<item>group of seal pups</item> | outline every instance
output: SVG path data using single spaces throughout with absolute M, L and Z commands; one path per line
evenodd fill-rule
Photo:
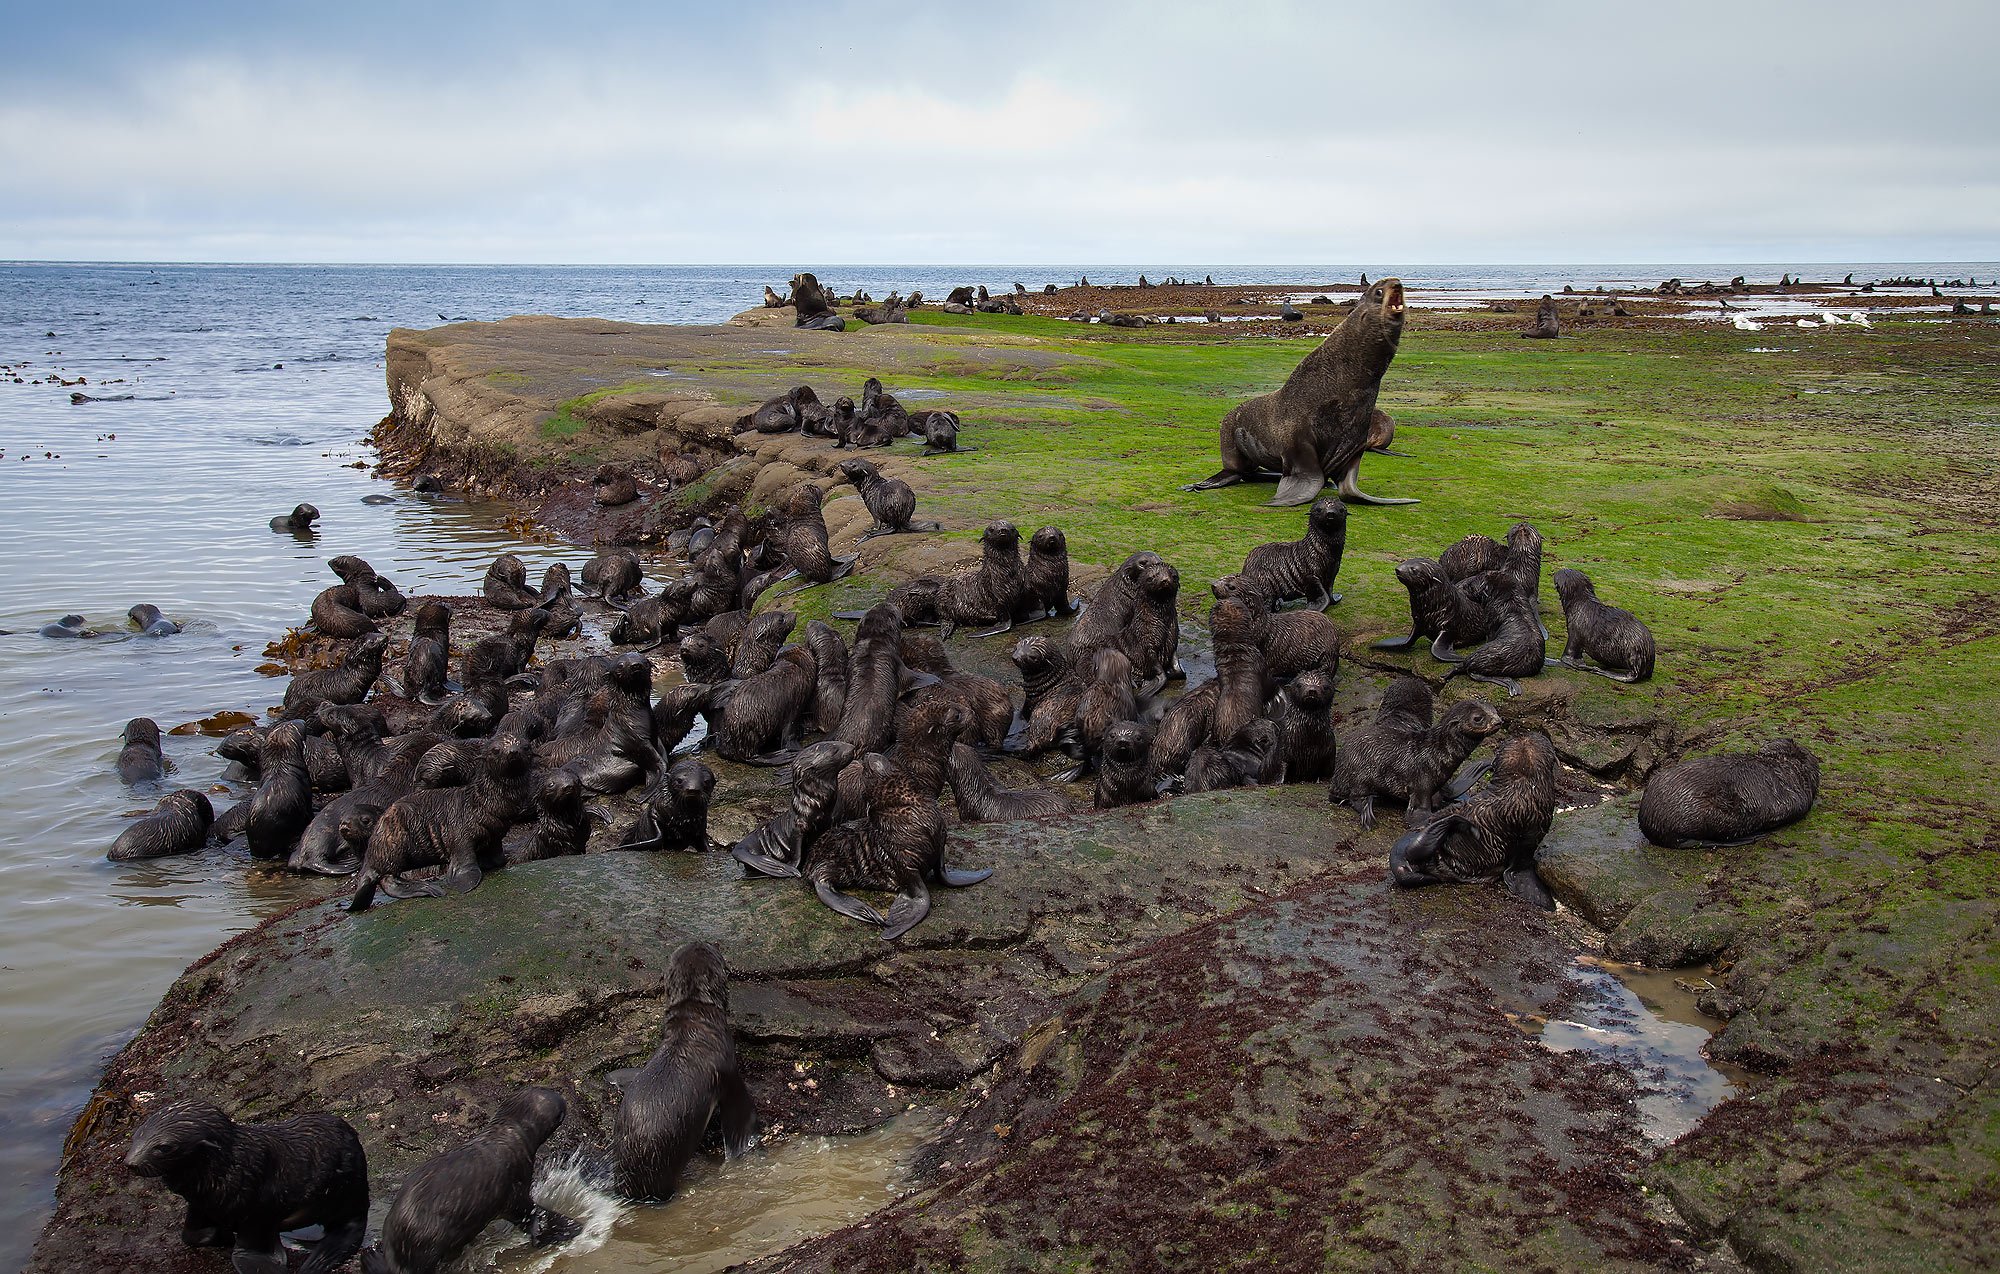
M 328 1274 L 359 1254 L 363 1274 L 434 1274 L 454 1263 L 488 1224 L 505 1219 L 538 1247 L 568 1240 L 581 1228 L 574 1221 L 535 1203 L 532 1192 L 537 1154 L 568 1115 L 568 1102 L 559 1090 L 539 1085 L 521 1088 L 501 1104 L 481 1130 L 413 1168 L 402 1180 L 375 1244 L 364 1250 L 370 1195 L 366 1154 L 355 1128 L 331 1112 L 309 1112 L 269 1123 L 238 1123 L 210 1100 L 190 1096 L 164 1102 L 141 1123 L 128 1144 L 124 1164 L 137 1176 L 158 1180 L 186 1202 L 182 1239 L 187 1246 L 228 1248 L 233 1268 L 246 1274 L 282 1274 L 289 1262 L 280 1235 L 318 1225 L 324 1231 L 299 1268 L 302 1274 Z M 674 952 L 664 981 L 661 1043 L 645 1064 L 605 1076 L 620 1091 L 608 1153 L 608 1186 L 638 1201 L 669 1199 L 713 1122 L 730 1158 L 747 1149 L 755 1121 L 755 1103 L 739 1072 L 728 1014 L 728 974 L 722 955 L 707 943 L 689 943 Z
M 734 432 L 776 435 L 794 432 L 833 440 L 837 449 L 889 446 L 907 436 L 923 440 L 925 456 L 972 450 L 960 446 L 958 436 L 964 422 L 956 412 L 940 409 L 911 412 L 873 375 L 865 381 L 859 402 L 843 394 L 829 408 L 809 385 L 800 385 L 768 400 L 738 419 Z

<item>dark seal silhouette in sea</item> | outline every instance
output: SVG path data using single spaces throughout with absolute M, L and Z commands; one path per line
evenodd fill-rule
M 1564 649 L 1560 662 L 1565 666 L 1596 673 L 1621 682 L 1634 683 L 1649 679 L 1655 667 L 1655 641 L 1649 628 L 1629 612 L 1600 601 L 1587 574 L 1567 567 L 1554 573 L 1553 581 L 1565 615 L 1566 632 Z
M 1679 762 L 1661 769 L 1649 779 L 1638 809 L 1639 828 L 1649 841 L 1668 848 L 1742 844 L 1803 818 L 1814 805 L 1819 787 L 1819 759 L 1792 739 L 1779 739 L 1765 743 L 1754 752 L 1717 754 Z
M 321 1225 L 325 1234 L 299 1268 L 299 1274 L 329 1274 L 358 1253 L 365 1235 L 369 1198 L 365 1152 L 352 1126 L 331 1113 L 309 1113 L 266 1124 L 235 1122 L 211 1101 L 190 1097 L 165 1103 L 142 1123 L 131 1140 L 123 1162 L 137 1176 L 156 1179 L 188 1202 L 181 1240 L 189 1247 L 228 1247 L 237 1274 L 285 1274 L 288 1262 L 280 1241 L 280 1233 Z
M 1404 292 L 1399 279 L 1381 279 L 1366 290 L 1338 328 L 1300 363 L 1280 389 L 1237 406 L 1224 417 L 1220 429 L 1221 470 L 1186 490 L 1214 489 L 1276 473 L 1280 479 L 1272 506 L 1310 503 L 1329 480 L 1336 483 L 1344 500 L 1371 503 L 1412 503 L 1416 501 L 1368 496 L 1358 487 L 1358 469 L 1367 447 L 1379 386 L 1398 349 L 1404 323 Z
M 457 1146 L 422 1163 L 407 1175 L 388 1211 L 378 1244 L 361 1254 L 362 1274 L 431 1274 L 455 1260 L 492 1220 L 509 1220 L 539 1245 L 571 1228 L 566 1219 L 535 1204 L 531 1193 L 536 1153 L 565 1118 L 567 1105 L 559 1091 L 544 1087 L 526 1087 L 505 1101 L 485 1128 Z
M 152 811 L 133 822 L 115 839 L 107 854 L 108 861 L 128 862 L 195 852 L 206 844 L 215 815 L 212 806 L 204 792 L 183 790 L 165 795 Z
M 157 606 L 146 603 L 134 605 L 128 612 L 128 619 L 141 636 L 160 637 L 175 635 L 182 631 L 181 625 L 165 617 Z
M 1461 801 L 1442 810 L 1422 827 L 1406 834 L 1391 848 L 1391 881 L 1403 887 L 1500 879 L 1511 894 L 1544 910 L 1554 910 L 1554 900 L 1534 869 L 1535 850 L 1549 831 L 1556 805 L 1557 755 L 1547 735 L 1537 731 L 1502 739 L 1482 782 Z
M 164 776 L 165 764 L 161 746 L 161 733 L 156 723 L 148 717 L 130 719 L 122 733 L 123 745 L 116 761 L 116 768 L 121 781 L 129 785 L 157 780 Z
M 612 1149 L 616 1187 L 625 1196 L 639 1200 L 671 1198 L 687 1162 L 695 1155 L 711 1122 L 719 1120 L 725 1152 L 732 1158 L 747 1149 L 755 1117 L 754 1101 L 741 1075 L 729 1021 L 728 971 L 722 956 L 711 944 L 696 941 L 678 948 L 670 959 L 663 990 L 664 1014 L 661 1042 L 644 1066 L 612 1072 L 606 1077 L 619 1086 L 622 1096 L 613 1122 Z
M 320 511 L 314 506 L 308 503 L 300 503 L 290 514 L 273 517 L 270 521 L 270 527 L 273 532 L 312 535 L 315 531 L 313 524 L 321 517 Z

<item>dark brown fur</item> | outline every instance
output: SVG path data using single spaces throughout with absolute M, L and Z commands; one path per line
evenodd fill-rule
M 1564 611 L 1566 632 L 1562 662 L 1568 666 L 1595 672 L 1619 681 L 1631 683 L 1649 680 L 1655 668 L 1655 643 L 1651 630 L 1631 613 L 1598 600 L 1589 577 L 1576 569 L 1557 570 L 1552 578 Z M 1596 668 L 1582 662 L 1587 659 L 1595 662 Z
M 1331 802 L 1349 804 L 1359 813 L 1363 829 L 1374 826 L 1374 803 L 1378 798 L 1404 801 L 1412 821 L 1433 810 L 1458 768 L 1483 739 L 1501 729 L 1500 714 L 1483 700 L 1471 699 L 1453 705 L 1436 724 L 1432 725 L 1433 697 L 1427 686 L 1416 678 L 1400 678 L 1385 693 L 1374 720 L 1354 728 L 1340 738 L 1328 795 Z
M 1424 826 L 1403 836 L 1391 850 L 1391 880 L 1404 887 L 1503 879 L 1510 893 L 1551 911 L 1555 904 L 1534 870 L 1535 851 L 1550 828 L 1557 801 L 1556 782 L 1559 765 L 1553 745 L 1545 734 L 1538 731 L 1501 740 L 1483 784 L 1459 803 L 1446 807 Z
M 206 795 L 193 789 L 172 792 L 161 799 L 152 811 L 131 823 L 115 840 L 107 853 L 107 860 L 115 862 L 129 862 L 194 852 L 205 845 L 215 818 L 213 808 Z
M 999 789 L 985 764 L 975 749 L 963 742 L 952 747 L 949 764 L 954 801 L 961 820 L 967 822 L 1004 821 L 1045 817 L 1076 812 L 1077 806 L 1064 792 L 1046 788 Z
M 719 1119 L 726 1154 L 733 1157 L 747 1148 L 755 1118 L 754 1102 L 740 1072 L 729 1022 L 728 971 L 720 953 L 708 943 L 690 943 L 676 950 L 670 961 L 662 996 L 665 1007 L 661 1042 L 644 1066 L 621 1076 L 621 1100 L 613 1123 L 612 1150 L 618 1191 L 634 1199 L 666 1199 L 674 1193 L 684 1168 L 697 1151 L 710 1124 Z
M 1667 847 L 1740 844 L 1805 817 L 1817 798 L 1820 774 L 1818 758 L 1791 739 L 1769 741 L 1754 752 L 1720 754 L 1682 761 L 1657 771 L 1648 782 L 1637 812 L 1641 831 L 1653 843 Z

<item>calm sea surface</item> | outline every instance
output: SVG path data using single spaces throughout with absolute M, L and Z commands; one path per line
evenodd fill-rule
M 791 267 L 282 267 L 0 264 L 0 623 L 0 823 L 0 1269 L 19 1265 L 49 1207 L 61 1142 L 100 1072 L 187 963 L 301 895 L 296 880 L 250 863 L 240 849 L 119 867 L 102 857 L 126 819 L 175 786 L 215 787 L 225 768 L 202 735 L 168 736 L 169 779 L 157 788 L 126 789 L 112 770 L 126 720 L 150 715 L 166 730 L 229 708 L 257 713 L 281 699 L 283 684 L 256 673 L 266 641 L 304 618 L 311 596 L 332 580 L 326 559 L 359 553 L 409 591 L 471 592 L 497 552 L 519 551 L 535 574 L 557 554 L 513 540 L 495 507 L 418 501 L 366 476 L 364 434 L 386 410 L 381 354 L 389 328 L 540 312 L 668 323 L 715 322 L 756 303 L 766 282 L 781 287 Z M 1329 283 L 1394 273 L 1417 285 L 1536 295 L 1563 285 L 1645 287 L 1665 277 L 1773 279 L 1796 266 L 1701 265 L 1483 267 L 1309 266 L 1241 268 L 1169 264 L 1146 269 L 1150 277 L 1214 275 L 1219 283 Z M 920 288 L 935 298 L 959 283 L 1133 282 L 1136 268 L 1074 266 L 830 267 L 817 273 L 840 291 Z M 2000 264 L 1842 264 L 1805 267 L 1808 278 L 1996 275 Z M 187 630 L 164 641 L 132 637 L 123 616 L 137 602 L 155 603 Z M 303 500 L 322 509 L 321 533 L 309 542 L 269 532 L 267 519 Z M 92 642 L 42 639 L 35 630 L 69 611 L 107 634 Z M 130 399 L 71 405 L 71 392 Z M 397 495 L 392 504 L 363 505 L 367 494 Z M 223 809 L 241 789 L 211 798 Z

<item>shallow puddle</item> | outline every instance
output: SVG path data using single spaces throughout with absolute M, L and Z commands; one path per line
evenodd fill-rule
M 1696 993 L 1687 987 L 1701 978 L 1697 971 L 1663 971 L 1582 956 L 1568 972 L 1583 990 L 1569 1017 L 1543 1023 L 1539 1042 L 1556 1051 L 1586 1051 L 1629 1072 L 1638 1086 L 1637 1108 L 1643 1133 L 1656 1144 L 1669 1144 L 1693 1128 L 1715 1106 L 1735 1095 L 1746 1077 L 1739 1069 L 1713 1064 L 1702 1052 L 1710 1037 L 1724 1024 L 1696 1008 Z
M 705 1158 L 692 1165 L 685 1189 L 666 1205 L 639 1205 L 622 1202 L 587 1184 L 573 1161 L 543 1171 L 535 1189 L 538 1201 L 585 1223 L 584 1233 L 555 1251 L 536 1252 L 520 1247 L 516 1233 L 497 1227 L 464 1270 L 497 1268 L 514 1274 L 691 1274 L 722 1269 L 770 1255 L 803 1240 L 846 1226 L 890 1203 L 906 1191 L 909 1165 L 937 1128 L 935 1117 L 924 1111 L 905 1115 L 859 1136 L 797 1138 L 768 1148 L 760 1146 L 730 1164 Z

